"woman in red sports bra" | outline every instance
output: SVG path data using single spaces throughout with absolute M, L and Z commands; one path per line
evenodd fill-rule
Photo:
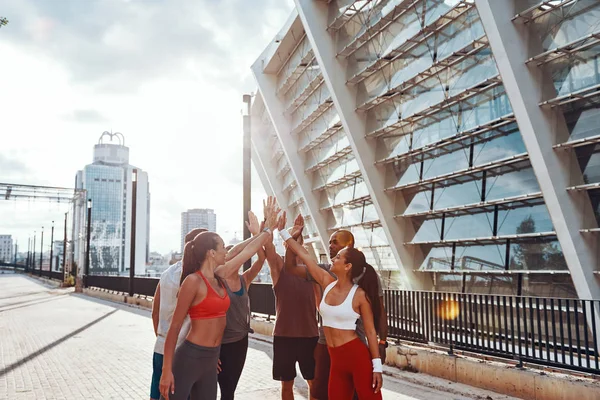
M 187 399 L 190 394 L 192 399 L 217 399 L 217 367 L 221 341 L 226 323 L 226 314 L 230 301 L 221 279 L 215 273 L 215 269 L 220 266 L 238 269 L 272 238 L 272 230 L 276 225 L 278 210 L 273 202 L 270 206 L 265 208 L 265 229 L 246 245 L 244 249 L 230 260 L 226 261 L 226 252 L 223 240 L 218 234 L 211 232 L 202 232 L 185 245 L 180 289 L 170 328 L 166 336 L 163 369 L 160 384 L 161 398 L 174 400 Z M 191 328 L 184 343 L 175 350 L 178 335 L 186 314 L 190 316 Z

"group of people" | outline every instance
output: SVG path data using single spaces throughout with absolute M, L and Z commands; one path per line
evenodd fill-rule
M 247 225 L 252 237 L 228 249 L 218 234 L 201 229 L 194 229 L 186 235 L 182 261 L 172 265 L 162 274 L 154 298 L 152 316 L 156 338 L 150 399 L 216 399 L 218 384 L 222 399 L 233 399 L 246 359 L 250 321 L 249 287 L 262 268 L 266 259 L 270 269 L 276 302 L 276 319 L 273 336 L 273 379 L 282 381 L 282 400 L 294 399 L 293 388 L 297 363 L 309 386 L 311 399 L 381 399 L 382 370 L 387 344 L 387 321 L 383 304 L 382 286 L 376 271 L 366 262 L 364 254 L 355 248 L 353 235 L 347 230 L 336 231 L 329 240 L 331 265 L 318 264 L 303 245 L 304 219 L 298 215 L 291 229 L 287 230 L 285 212 L 281 213 L 274 198 L 269 197 L 264 205 L 264 219 L 260 224 L 253 212 L 249 213 Z M 277 254 L 272 238 L 276 229 L 285 243 L 286 250 L 284 258 Z M 256 255 L 256 260 L 248 271 L 240 271 L 243 264 Z M 316 318 L 318 309 L 321 322 Z

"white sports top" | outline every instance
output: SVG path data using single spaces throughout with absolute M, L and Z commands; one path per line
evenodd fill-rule
M 360 318 L 360 314 L 355 312 L 352 306 L 353 297 L 359 285 L 354 284 L 343 303 L 339 305 L 335 306 L 328 305 L 325 301 L 328 293 L 335 285 L 338 281 L 334 281 L 325 288 L 319 308 L 322 319 L 322 325 L 336 329 L 349 330 L 355 331 L 357 319 Z

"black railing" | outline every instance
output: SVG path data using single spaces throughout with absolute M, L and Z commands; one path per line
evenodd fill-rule
M 446 347 L 451 351 L 457 349 L 517 360 L 519 364 L 527 362 L 600 374 L 598 345 L 600 301 L 569 299 L 492 295 L 386 290 L 385 295 L 390 337 L 426 343 L 432 343 Z
M 463 294 L 457 293 L 393 290 L 384 290 L 384 297 L 389 329 L 388 337 L 444 347 L 450 351 L 459 350 L 515 360 L 518 364 L 529 363 L 600 374 L 600 359 L 598 338 L 600 334 L 600 300 L 586 300 L 495 295 Z M 274 296 L 271 284 L 263 283 L 253 283 L 249 291 L 252 312 L 272 316 L 276 315 Z M 87 276 L 87 286 L 102 288 L 113 291 L 127 293 L 129 288 L 129 277 L 101 276 Z M 142 295 L 153 296 L 159 278 L 136 277 L 134 282 L 135 292 Z

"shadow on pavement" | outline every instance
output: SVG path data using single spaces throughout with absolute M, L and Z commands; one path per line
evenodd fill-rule
M 45 303 L 62 299 L 67 297 L 57 297 L 51 296 L 53 297 L 45 297 L 41 299 L 34 299 L 27 301 L 19 302 L 6 305 L 0 307 L 0 313 L 13 310 L 27 307 L 42 303 Z M 71 293 L 65 293 L 64 294 L 60 294 L 57 296 L 65 296 Z M 22 303 L 24 305 L 18 305 Z M 9 307 L 13 305 L 15 307 Z
M 115 309 L 74 331 L 60 338 L 49 344 L 29 355 L 7 366 L 0 371 L 0 378 L 15 369 L 25 364 L 43 354 L 58 345 L 72 337 L 88 329 L 118 311 L 119 310 Z

